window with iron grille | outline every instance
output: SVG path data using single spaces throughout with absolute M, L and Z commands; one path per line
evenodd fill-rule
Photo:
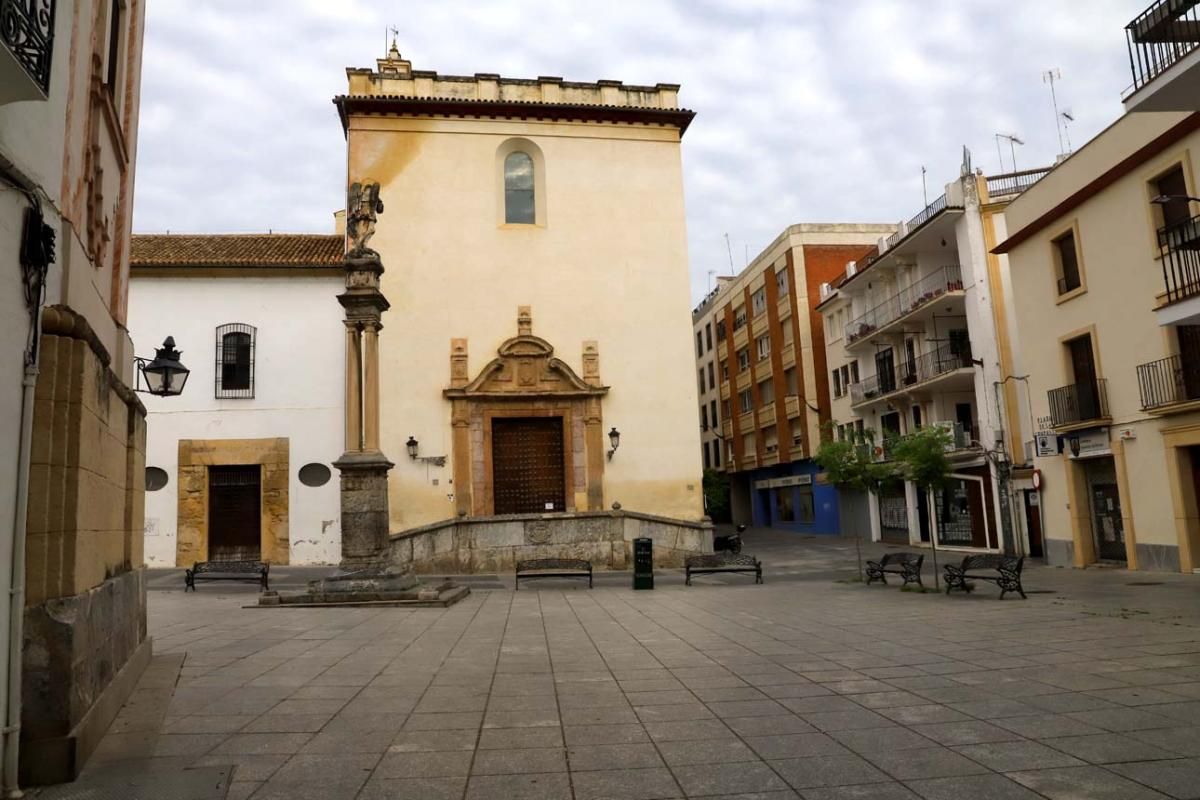
M 217 327 L 216 332 L 215 398 L 254 398 L 254 357 L 256 334 L 256 328 L 250 325 L 239 323 L 230 323 Z

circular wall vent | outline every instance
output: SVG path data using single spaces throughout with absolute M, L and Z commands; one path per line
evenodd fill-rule
M 331 470 L 324 464 L 314 462 L 304 465 L 299 471 L 298 477 L 302 484 L 311 487 L 319 487 L 328 483 L 331 478 Z

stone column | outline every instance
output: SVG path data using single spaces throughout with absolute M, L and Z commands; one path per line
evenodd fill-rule
M 363 430 L 363 449 L 368 452 L 379 452 L 380 448 L 379 426 L 380 422 L 379 391 L 378 332 L 383 326 L 375 320 L 369 320 L 364 325 L 364 363 L 363 367 L 364 385 Z
M 381 316 L 390 306 L 380 290 L 380 277 L 384 270 L 378 254 L 368 250 L 348 253 L 345 259 L 346 291 L 337 298 L 345 311 L 347 332 L 346 451 L 334 465 L 341 471 L 342 567 L 352 569 L 381 566 L 389 561 L 388 471 L 394 466 L 381 451 L 379 393 L 378 337 Z
M 347 319 L 345 323 L 346 331 L 345 415 L 345 452 L 357 452 L 363 449 L 362 424 L 361 362 L 360 337 L 357 324 Z

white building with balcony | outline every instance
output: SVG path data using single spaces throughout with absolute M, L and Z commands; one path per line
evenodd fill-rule
M 855 431 L 872 431 L 876 458 L 888 459 L 891 440 L 928 425 L 944 426 L 953 434 L 954 479 L 949 489 L 925 495 L 910 482 L 897 482 L 869 499 L 872 540 L 916 545 L 936 540 L 938 547 L 1042 555 L 1037 499 L 1029 468 L 1034 427 L 1016 359 L 1018 342 L 1008 302 L 1007 260 L 989 252 L 1005 234 L 1003 210 L 1010 200 L 1045 175 L 1045 169 L 988 177 L 973 172 L 967 155 L 961 177 L 946 186 L 945 193 L 879 243 L 876 251 L 861 261 L 849 263 L 839 279 L 821 287 L 820 312 L 824 321 L 834 435 L 845 439 Z

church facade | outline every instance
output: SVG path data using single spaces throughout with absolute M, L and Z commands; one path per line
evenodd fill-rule
M 362 364 L 362 391 L 347 383 L 347 452 L 375 449 L 394 464 L 388 472 L 388 528 L 392 536 L 421 527 L 552 516 L 551 521 L 616 510 L 695 526 L 704 518 L 692 362 L 681 140 L 694 114 L 678 107 L 678 85 L 627 86 L 615 81 L 573 83 L 550 77 L 519 81 L 485 73 L 463 78 L 413 69 L 395 48 L 373 69 L 350 69 L 348 93 L 335 99 L 347 139 L 349 185 L 379 186 L 371 247 L 384 267 L 378 286 L 390 307 L 364 325 L 348 320 L 348 364 Z M 365 434 L 352 433 L 361 411 Z

